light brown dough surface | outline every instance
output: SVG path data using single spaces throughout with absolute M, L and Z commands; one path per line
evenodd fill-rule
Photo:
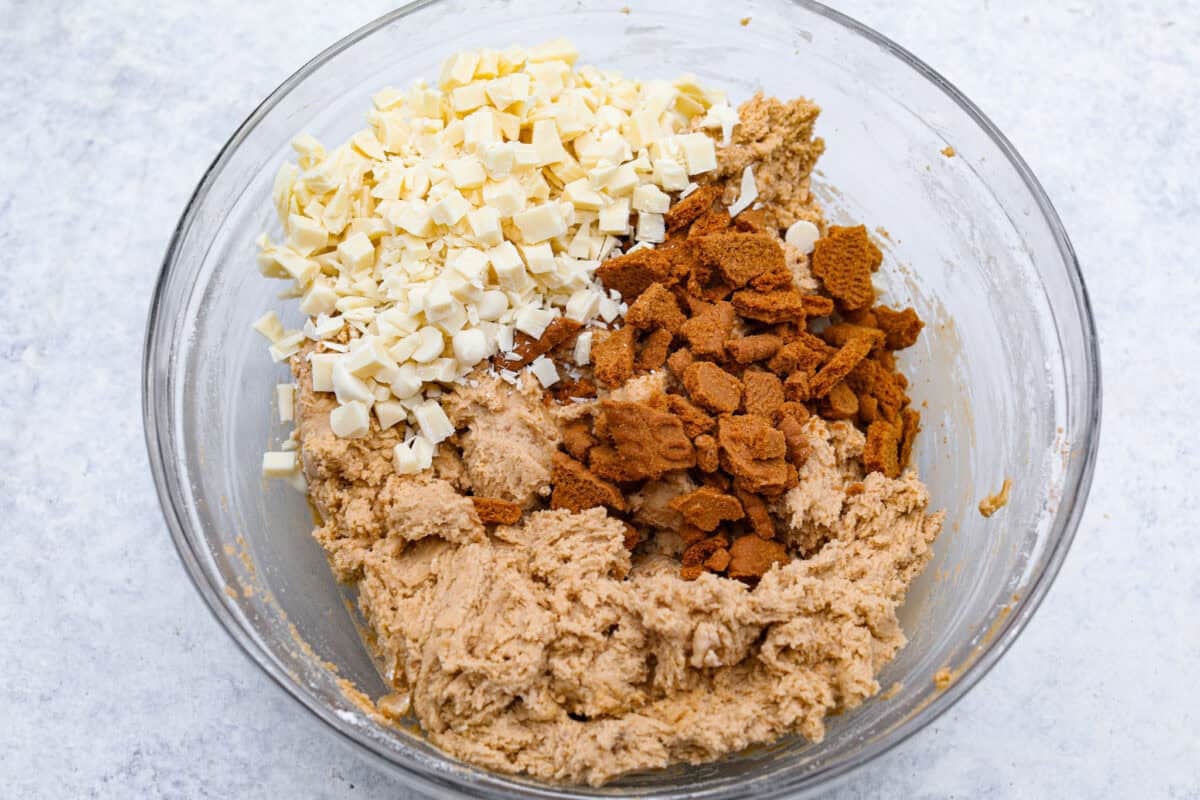
M 793 732 L 820 741 L 827 713 L 855 707 L 880 689 L 874 676 L 905 641 L 895 614 L 909 583 L 928 559 L 942 516 L 927 514 L 928 494 L 912 472 L 897 480 L 870 474 L 861 493 L 847 497 L 845 487 L 861 478 L 862 435 L 848 425 L 811 420 L 804 427 L 813 449 L 800 485 L 781 500 L 780 519 L 791 519 L 789 538 L 824 543 L 811 558 L 772 569 L 755 588 L 707 573 L 694 582 L 680 579 L 676 562 L 650 548 L 634 556 L 623 546 L 624 526 L 601 510 L 528 512 L 519 524 L 485 532 L 468 500 L 451 483 L 455 476 L 514 498 L 535 498 L 543 485 L 541 454 L 552 450 L 557 435 L 537 395 L 497 381 L 465 389 L 449 406 L 458 420 L 482 420 L 480 408 L 503 417 L 506 436 L 493 436 L 483 424 L 461 437 L 462 463 L 450 456 L 440 475 L 402 478 L 386 464 L 396 433 L 376 431 L 363 440 L 339 440 L 327 430 L 328 400 L 311 392 L 304 364 L 300 364 L 299 428 L 310 493 L 325 522 L 316 532 L 341 578 L 358 582 L 361 609 L 377 635 L 377 650 L 397 691 L 411 695 L 412 709 L 432 741 L 452 756 L 505 772 L 521 772 L 549 781 L 601 783 L 628 772 L 682 762 L 698 763 Z M 661 521 L 664 499 L 691 483 L 669 478 L 637 507 L 649 526 Z

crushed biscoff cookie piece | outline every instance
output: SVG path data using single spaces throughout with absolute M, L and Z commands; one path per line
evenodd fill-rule
M 378 702 L 390 719 L 410 712 L 434 745 L 470 763 L 549 781 L 599 784 L 633 771 L 699 762 L 796 732 L 818 742 L 827 715 L 853 708 L 879 690 L 874 676 L 904 642 L 896 612 L 942 524 L 909 463 L 920 424 L 894 353 L 916 343 L 923 326 L 914 309 L 879 305 L 871 278 L 882 257 L 863 227 L 829 227 L 810 189 L 811 172 L 825 144 L 814 136 L 817 106 L 756 95 L 738 108 L 692 78 L 641 82 L 580 64 L 574 47 L 562 40 L 527 49 L 482 50 L 451 56 L 436 84 L 378 93 L 365 130 L 331 151 L 302 136 L 272 195 L 285 235 L 259 243 L 263 272 L 292 280 L 308 323 L 291 332 L 271 313 L 256 322 L 276 360 L 288 360 L 296 382 L 276 389 L 281 419 L 295 418 L 297 443 L 264 457 L 263 472 L 304 486 L 321 520 L 315 534 L 338 578 L 354 584 L 391 692 Z

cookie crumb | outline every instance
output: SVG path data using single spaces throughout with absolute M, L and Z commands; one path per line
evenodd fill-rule
M 696 362 L 687 368 L 683 376 L 683 384 L 693 402 L 710 411 L 717 413 L 730 413 L 738 409 L 742 402 L 743 385 L 737 378 L 711 362 Z
M 783 545 L 773 540 L 764 539 L 754 535 L 747 535 L 736 539 L 730 549 L 731 558 L 727 571 L 728 577 L 744 580 L 756 580 L 764 575 L 777 563 L 787 563 L 790 559 Z
M 864 225 L 852 227 L 832 226 L 826 236 L 816 242 L 811 259 L 812 274 L 822 281 L 826 289 L 838 302 L 843 309 L 850 310 L 869 308 L 874 301 L 875 293 L 870 274 L 882 264 L 882 254 L 878 247 L 870 241 Z
M 632 376 L 635 363 L 634 329 L 628 326 L 602 335 L 598 335 L 591 351 L 591 358 L 594 364 L 594 375 L 601 384 L 610 387 L 620 386 Z
M 625 497 L 615 485 L 599 477 L 581 463 L 562 453 L 556 453 L 553 457 L 553 470 L 551 480 L 553 487 L 550 504 L 552 509 L 565 509 L 576 512 L 596 506 L 608 506 L 618 511 L 626 509 Z
M 669 504 L 671 508 L 679 512 L 686 522 L 706 532 L 714 531 L 722 522 L 740 520 L 745 516 L 742 506 L 735 496 L 722 493 L 711 487 L 706 486 L 672 499 Z
M 481 521 L 486 524 L 501 524 L 512 525 L 517 523 L 522 515 L 522 508 L 518 504 L 497 498 L 493 498 L 473 496 L 471 500 Z
M 1012 483 L 1011 479 L 1006 478 L 1003 483 L 1001 489 L 996 493 L 988 496 L 981 500 L 978 507 L 980 514 L 986 518 L 990 517 L 1003 507 L 1008 503 L 1010 491 Z

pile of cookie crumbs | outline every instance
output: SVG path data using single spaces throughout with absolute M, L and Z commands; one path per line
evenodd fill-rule
M 706 570 L 751 583 L 792 556 L 777 539 L 769 505 L 798 482 L 798 471 L 810 453 L 801 425 L 810 416 L 851 422 L 866 433 L 865 469 L 895 478 L 908 465 L 921 414 L 910 406 L 906 378 L 897 369 L 894 353 L 914 344 L 924 324 L 913 310 L 877 305 L 872 276 L 883 258 L 863 227 L 829 227 L 811 246 L 810 269 L 826 293 L 807 294 L 798 289 L 777 230 L 753 209 L 731 216 L 718 183 L 691 192 L 666 212 L 667 239 L 657 247 L 639 249 L 603 262 L 596 275 L 607 289 L 617 291 L 628 305 L 623 328 L 592 332 L 566 318 L 555 319 L 540 339 L 525 338 L 517 344 L 518 360 L 503 363 L 509 369 L 541 359 L 574 360 L 581 336 L 589 335 L 591 374 L 562 381 L 547 397 L 547 402 L 586 402 L 645 373 L 666 370 L 666 391 L 641 401 L 598 399 L 596 412 L 568 423 L 553 465 L 551 508 L 576 511 L 600 505 L 619 518 L 629 510 L 629 495 L 671 471 L 687 470 L 699 488 L 674 498 L 669 505 L 683 517 L 681 577 L 695 579 Z M 521 515 L 517 506 L 487 499 L 475 501 L 482 520 L 511 523 Z M 637 529 L 627 523 L 631 549 L 640 541 Z

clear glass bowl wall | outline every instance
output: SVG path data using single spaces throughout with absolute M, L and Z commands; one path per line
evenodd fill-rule
M 190 575 L 222 624 L 257 663 L 304 706 L 414 786 L 442 795 L 553 796 L 655 793 L 664 796 L 763 796 L 814 788 L 890 747 L 927 723 L 972 686 L 1015 637 L 1042 597 L 1066 552 L 1086 494 L 1098 431 L 1099 385 L 1094 332 L 1077 265 L 1059 221 L 1026 166 L 979 112 L 932 71 L 878 35 L 820 6 L 787 2 L 728 4 L 712 1 L 616 3 L 534 2 L 430 2 L 402 9 L 332 46 L 272 94 L 237 132 L 204 177 L 176 231 L 156 294 L 147 337 L 145 403 L 148 446 L 167 521 Z M 694 73 L 740 102 L 758 90 L 781 97 L 809 96 L 823 107 L 818 131 L 828 142 L 816 186 L 832 221 L 886 229 L 886 262 L 877 279 L 887 302 L 914 305 L 928 324 L 920 342 L 902 357 L 925 427 L 915 454 L 922 474 L 947 521 L 931 564 L 913 587 L 901 617 L 910 642 L 879 678 L 896 693 L 831 720 L 826 740 L 815 745 L 793 738 L 709 764 L 640 775 L 600 790 L 540 786 L 447 761 L 413 731 L 376 726 L 349 701 L 337 680 L 344 677 L 372 697 L 386 689 L 359 637 L 346 593 L 330 576 L 303 497 L 281 483 L 264 484 L 259 477 L 260 454 L 288 436 L 272 411 L 273 384 L 289 379 L 284 366 L 272 364 L 250 323 L 267 309 L 275 309 L 290 328 L 302 324 L 295 302 L 277 299 L 284 284 L 262 279 L 254 266 L 255 236 L 280 230 L 270 203 L 271 182 L 293 136 L 304 130 L 333 145 L 361 128 L 374 91 L 435 76 L 444 55 L 463 48 L 535 43 L 561 35 L 572 37 L 588 62 L 647 79 Z M 976 503 L 1008 477 L 1014 481 L 1009 505 L 989 521 L 979 516 Z M 938 692 L 931 677 L 943 666 L 954 670 L 955 683 Z

